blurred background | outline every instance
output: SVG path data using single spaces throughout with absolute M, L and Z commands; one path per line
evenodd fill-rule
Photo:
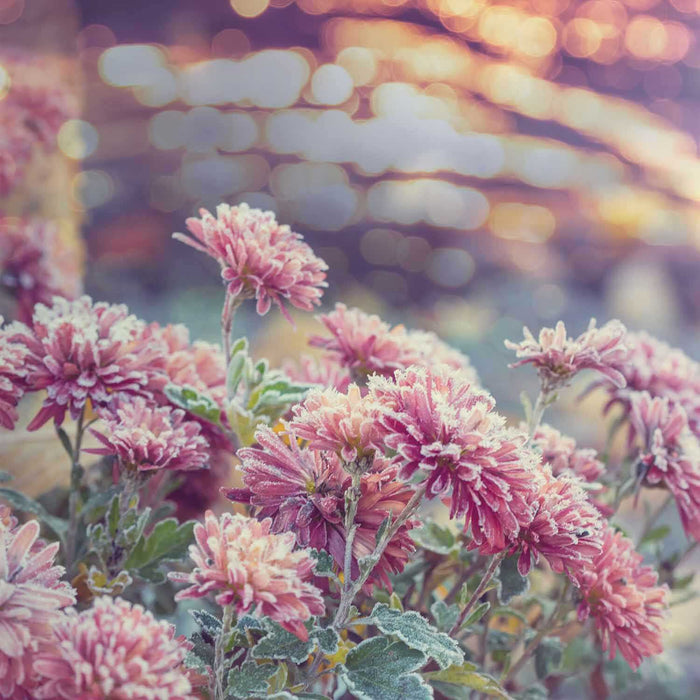
M 81 222 L 88 253 L 86 288 L 97 298 L 128 301 L 144 318 L 191 323 L 196 336 L 218 338 L 217 315 L 201 312 L 221 299 L 215 264 L 184 249 L 170 238 L 198 208 L 242 201 L 277 212 L 278 218 L 302 233 L 331 266 L 329 302 L 343 297 L 394 320 L 432 328 L 471 354 L 487 385 L 509 398 L 502 338 L 519 336 L 522 323 L 535 327 L 564 318 L 574 334 L 591 318 L 619 317 L 631 327 L 648 329 L 693 353 L 700 347 L 700 165 L 698 156 L 700 81 L 699 0 L 519 0 L 163 0 L 104 2 L 56 0 L 0 0 L 0 43 L 62 53 L 80 76 L 83 111 L 63 127 L 57 142 L 66 159 L 83 163 L 70 180 L 70 204 Z
M 330 266 L 327 306 L 340 299 L 409 326 L 429 328 L 470 355 L 484 382 L 507 412 L 517 411 L 519 391 L 536 387 L 531 371 L 509 372 L 503 338 L 519 339 L 523 322 L 534 330 L 564 318 L 571 335 L 580 333 L 593 315 L 601 322 L 616 316 L 633 329 L 644 328 L 695 356 L 700 356 L 700 118 L 700 0 L 75 0 L 0 0 L 0 105 L 2 96 L 2 59 L 16 49 L 43 55 L 82 105 L 57 131 L 54 176 L 38 171 L 0 204 L 7 213 L 38 212 L 56 219 L 79 259 L 85 254 L 85 288 L 94 298 L 126 302 L 144 319 L 188 323 L 195 337 L 216 341 L 222 291 L 215 263 L 170 239 L 199 208 L 241 202 L 276 211 L 279 219 L 304 235 Z M 247 308 L 238 323 L 275 362 L 303 348 L 313 319 L 298 314 L 295 334 L 276 313 L 261 321 Z M 587 445 L 602 445 L 600 402 L 593 397 L 557 423 Z M 685 621 L 675 623 L 676 644 L 692 657 L 695 633 Z M 657 697 L 677 697 L 663 679 Z M 564 402 L 570 409 L 577 391 Z

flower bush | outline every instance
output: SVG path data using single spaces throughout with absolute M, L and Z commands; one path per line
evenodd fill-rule
M 289 359 L 279 370 L 252 356 L 247 343 L 233 333 L 235 309 L 254 298 L 259 315 L 288 304 L 306 312 L 321 302 L 326 266 L 299 236 L 261 210 L 223 205 L 186 223 L 194 238 L 176 237 L 218 261 L 226 288 L 222 305 L 222 348 L 194 340 L 183 325 L 161 326 L 133 317 L 124 306 L 63 297 L 61 285 L 51 283 L 20 306 L 20 319 L 0 329 L 0 424 L 13 431 L 24 396 L 42 391 L 43 405 L 28 426 L 31 431 L 52 421 L 70 472 L 70 486 L 37 502 L 3 484 L 0 511 L 0 698 L 347 698 L 386 700 L 483 697 L 565 697 L 570 682 L 602 692 L 607 679 L 621 678 L 620 662 L 634 670 L 663 652 L 664 620 L 671 601 L 684 595 L 692 577 L 678 573 L 700 535 L 700 448 L 697 429 L 700 386 L 698 366 L 684 354 L 645 334 L 630 333 L 616 320 L 570 339 L 563 322 L 505 345 L 516 353 L 516 366 L 532 364 L 541 380 L 537 398 L 524 401 L 525 417 L 506 419 L 464 355 L 430 333 L 398 327 L 341 304 L 319 318 L 326 332 L 308 339 L 323 355 Z M 542 421 L 577 375 L 592 370 L 592 384 L 628 431 L 621 457 L 599 454 Z M 683 551 L 671 551 L 651 510 L 636 541 L 620 527 L 620 506 L 638 506 L 652 489 L 666 492 L 690 541 Z M 220 491 L 229 506 L 210 508 Z M 94 435 L 98 447 L 84 448 L 85 434 Z

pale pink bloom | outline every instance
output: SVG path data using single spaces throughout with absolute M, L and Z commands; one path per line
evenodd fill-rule
M 627 333 L 625 340 L 627 351 L 616 367 L 626 379 L 627 387 L 622 389 L 608 385 L 611 395 L 611 404 L 620 403 L 629 410 L 629 397 L 632 392 L 647 391 L 652 397 L 665 397 L 684 408 L 691 430 L 700 437 L 700 364 L 687 356 L 682 350 L 674 348 L 644 332 Z
M 521 553 L 518 562 L 518 568 L 523 577 L 528 574 L 533 563 L 537 563 L 540 555 L 546 559 L 553 571 L 571 576 L 591 566 L 592 559 L 600 552 L 604 522 L 597 508 L 590 502 L 577 477 L 566 473 L 556 477 L 546 466 L 542 471 L 542 480 L 538 488 L 531 496 L 532 521 L 520 531 L 518 538 Z
M 519 360 L 509 366 L 515 368 L 530 362 L 536 368 L 546 391 L 550 391 L 560 386 L 565 386 L 580 371 L 590 369 L 601 373 L 617 386 L 622 387 L 626 384 L 624 376 L 616 367 L 625 356 L 626 350 L 624 340 L 626 328 L 617 320 L 611 321 L 600 328 L 596 328 L 595 319 L 591 319 L 588 329 L 575 339 L 567 337 L 565 325 L 560 320 L 554 328 L 542 328 L 537 340 L 526 326 L 524 330 L 524 340 L 518 343 L 506 340 L 505 344 L 507 348 L 515 351 Z
M 25 330 L 25 327 L 19 324 L 13 324 L 9 326 L 0 328 L 0 425 L 8 429 L 13 429 L 18 418 L 18 414 L 16 408 L 25 391 L 27 371 L 26 366 L 28 352 L 25 345 L 17 342 L 13 342 L 11 338 L 19 331 Z M 0 315 L 0 325 L 4 321 Z
M 646 392 L 631 393 L 629 399 L 631 404 L 630 419 L 633 434 L 640 443 L 638 471 L 645 484 L 652 486 L 664 485 L 674 495 L 684 529 L 688 535 L 700 540 L 700 444 L 689 429 L 686 414 L 682 407 L 666 398 L 652 397 Z
M 596 555 L 591 566 L 577 573 L 577 583 L 583 598 L 577 610 L 581 622 L 590 616 L 594 622 L 603 650 L 609 652 L 610 658 L 614 658 L 618 649 L 633 669 L 637 668 L 644 658 L 663 652 L 661 622 L 668 608 L 668 587 L 658 585 L 658 574 L 652 567 L 642 565 L 643 557 L 634 550 L 633 542 L 608 527 L 603 535 L 601 551 Z
M 605 466 L 598 458 L 595 450 L 588 448 L 578 448 L 574 439 L 563 434 L 548 424 L 540 424 L 535 431 L 531 443 L 542 452 L 542 461 L 550 466 L 555 476 L 571 473 L 590 483 L 597 481 L 604 472 Z M 521 429 L 526 430 L 525 424 L 521 424 Z
M 141 397 L 134 397 L 115 406 L 112 411 L 103 411 L 101 415 L 104 425 L 103 431 L 90 430 L 104 446 L 85 450 L 95 454 L 116 456 L 122 467 L 128 470 L 147 471 L 167 470 L 174 471 L 184 471 L 200 469 L 206 466 L 209 458 L 209 444 L 202 435 L 199 423 L 185 419 L 185 411 L 167 406 L 159 407 L 154 406 Z
M 32 692 L 35 683 L 33 664 L 37 654 L 46 648 L 51 638 L 53 626 L 61 619 L 60 609 L 75 603 L 75 596 L 72 587 L 61 579 L 65 568 L 53 564 L 59 548 L 59 543 L 47 545 L 38 539 L 40 528 L 37 520 L 31 520 L 18 528 L 16 519 L 5 509 L 4 515 L 0 521 L 0 697 L 22 699 L 35 697 Z
M 221 203 L 217 208 L 215 217 L 205 209 L 200 210 L 201 219 L 189 218 L 186 223 L 194 238 L 178 233 L 174 234 L 175 238 L 212 257 L 220 264 L 222 278 L 227 284 L 227 293 L 234 299 L 256 298 L 258 315 L 265 315 L 274 301 L 289 320 L 289 315 L 284 305 L 285 301 L 298 308 L 309 311 L 320 302 L 326 282 L 327 264 L 317 257 L 299 234 L 292 232 L 289 226 L 278 224 L 273 213 L 250 208 L 247 204 L 232 207 Z
M 237 615 L 250 612 L 254 606 L 256 616 L 268 616 L 290 632 L 305 640 L 309 637 L 304 624 L 310 617 L 324 615 L 325 607 L 320 591 L 308 581 L 313 577 L 314 561 L 306 550 L 295 550 L 295 534 L 290 532 L 275 535 L 271 530 L 272 521 L 268 519 L 260 521 L 238 514 L 224 513 L 218 518 L 210 511 L 206 511 L 204 524 L 198 523 L 194 531 L 196 543 L 190 546 L 190 556 L 196 567 L 190 574 L 174 572 L 168 576 L 173 581 L 190 585 L 176 595 L 176 600 L 203 597 L 211 593 L 218 604 L 224 607 L 232 604 Z
M 25 344 L 29 351 L 27 361 L 27 391 L 46 390 L 48 395 L 41 410 L 28 426 L 29 430 L 35 430 L 52 418 L 57 426 L 62 423 L 67 411 L 76 420 L 89 398 L 95 408 L 107 406 L 122 395 L 150 395 L 149 387 L 156 383 L 156 378 L 163 377 L 164 347 L 152 338 L 145 336 L 146 326 L 121 305 L 111 305 L 101 302 L 95 303 L 86 295 L 72 302 L 56 296 L 51 308 L 39 303 L 35 308 L 32 331 L 20 329 L 12 339 Z
M 105 596 L 96 599 L 91 608 L 79 613 L 74 610 L 68 611 L 60 623 L 55 626 L 53 649 L 39 656 L 34 668 L 42 678 L 35 696 L 38 700 L 129 700 L 142 699 L 195 700 L 184 662 L 184 658 L 191 645 L 182 638 L 176 638 L 174 625 L 156 619 L 142 607 L 122 599 Z
M 289 424 L 290 430 L 299 438 L 306 440 L 311 448 L 336 452 L 347 463 L 365 460 L 372 462 L 378 437 L 378 428 L 377 424 L 379 407 L 372 396 L 363 396 L 359 387 L 352 383 L 345 394 L 333 389 L 312 389 L 302 403 L 293 407 L 293 416 Z
M 167 346 L 167 352 L 164 369 L 169 381 L 179 386 L 188 386 L 211 398 L 222 406 L 226 398 L 226 361 L 221 348 L 217 345 L 201 341 L 191 342 L 188 328 L 181 324 L 169 325 L 161 327 L 156 323 L 151 323 L 148 332 Z
M 312 346 L 326 349 L 341 367 L 348 369 L 356 380 L 362 382 L 372 373 L 391 377 L 396 370 L 416 365 L 427 367 L 435 364 L 444 363 L 455 369 L 462 370 L 469 373 L 471 383 L 478 383 L 476 375 L 467 357 L 443 343 L 435 334 L 422 331 L 409 331 L 402 325 L 391 327 L 376 315 L 366 313 L 356 308 L 348 309 L 343 303 L 338 303 L 333 311 L 319 317 L 331 336 L 312 336 L 309 341 Z
M 503 418 L 494 411 L 495 403 L 491 396 L 469 384 L 466 377 L 445 365 L 439 365 L 430 370 L 416 367 L 396 372 L 394 380 L 376 376 L 369 379 L 369 392 L 383 407 L 380 416 L 380 437 L 388 447 L 396 452 L 395 463 L 401 466 L 401 478 L 408 479 L 420 471 L 426 484 L 428 498 L 444 494 L 450 498 L 450 517 L 466 517 L 465 530 L 470 528 L 474 545 L 485 550 L 502 550 L 532 518 L 530 508 L 531 492 L 537 488 L 539 465 L 531 452 L 525 448 L 527 437 L 524 433 L 505 429 Z
M 334 388 L 341 392 L 345 392 L 351 381 L 350 372 L 345 368 L 340 366 L 328 357 L 316 358 L 304 354 L 298 363 L 293 360 L 287 360 L 283 363 L 282 368 L 286 375 L 295 381 L 320 386 L 326 388 Z
M 81 292 L 81 281 L 77 275 L 69 275 L 67 271 L 73 266 L 65 260 L 67 254 L 59 238 L 55 225 L 42 220 L 26 220 L 10 217 L 0 218 L 0 282 L 17 300 L 17 319 L 30 324 L 34 307 L 39 302 L 50 304 L 55 295 L 74 298 Z
M 289 442 L 268 428 L 262 428 L 255 434 L 260 447 L 239 450 L 238 455 L 241 459 L 245 489 L 231 489 L 226 494 L 231 500 L 249 503 L 255 508 L 257 517 L 272 518 L 272 529 L 276 532 L 293 532 L 299 545 L 329 552 L 341 571 L 344 565 L 346 534 L 344 526 L 345 512 L 345 493 L 351 485 L 351 477 L 343 470 L 337 454 L 300 448 L 294 436 L 290 436 Z M 403 510 L 413 494 L 413 490 L 396 478 L 397 470 L 375 456 L 374 466 L 376 471 L 363 474 L 356 518 L 359 527 L 354 540 L 352 567 L 354 577 L 359 573 L 358 560 L 373 550 L 379 526 L 389 514 L 395 519 Z M 394 536 L 368 580 L 367 588 L 376 583 L 390 589 L 389 574 L 402 571 L 414 546 L 408 532 L 416 523 L 410 519 Z

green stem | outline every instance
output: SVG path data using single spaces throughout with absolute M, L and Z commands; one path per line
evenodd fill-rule
M 222 627 L 220 632 L 216 639 L 215 644 L 214 672 L 212 680 L 213 684 L 212 692 L 213 700 L 226 700 L 227 694 L 227 684 L 225 656 L 225 646 L 231 630 L 234 617 L 234 608 L 231 604 L 224 606 L 223 611 Z
M 474 575 L 483 564 L 481 557 L 478 557 L 475 563 L 470 566 L 461 573 L 448 593 L 444 598 L 444 602 L 449 605 L 455 601 L 465 583 Z
M 482 579 L 468 602 L 460 614 L 457 620 L 449 632 L 449 635 L 452 636 L 458 632 L 469 614 L 483 594 L 494 575 L 498 567 L 506 554 L 505 550 L 493 556 L 489 565 Z
M 545 411 L 551 400 L 551 393 L 543 388 L 541 388 L 539 392 L 528 423 L 528 436 L 531 441 L 542 420 Z
M 549 617 L 526 646 L 517 662 L 510 667 L 506 674 L 502 677 L 501 682 L 504 685 L 513 679 L 536 650 L 542 640 L 556 625 L 564 608 L 564 604 L 569 587 L 569 580 L 566 579 L 554 609 Z
M 670 492 L 657 510 L 653 512 L 646 522 L 638 539 L 637 546 L 641 545 L 646 536 L 650 533 L 654 526 L 669 504 L 673 500 L 673 496 Z
M 83 407 L 77 422 L 75 442 L 72 450 L 71 469 L 69 504 L 69 525 L 66 546 L 66 568 L 69 572 L 74 568 L 77 548 L 78 510 L 79 492 L 81 484 L 83 471 L 80 465 L 80 454 L 84 431 L 85 408 Z

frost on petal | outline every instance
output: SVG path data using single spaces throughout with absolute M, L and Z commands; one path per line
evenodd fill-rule
M 27 368 L 26 367 L 28 351 L 25 345 L 19 342 L 13 342 L 12 338 L 18 330 L 29 331 L 20 324 L 13 324 L 0 329 L 0 425 L 7 429 L 13 429 L 18 418 L 16 407 L 24 394 L 26 387 Z M 0 316 L 0 325 L 4 321 Z

